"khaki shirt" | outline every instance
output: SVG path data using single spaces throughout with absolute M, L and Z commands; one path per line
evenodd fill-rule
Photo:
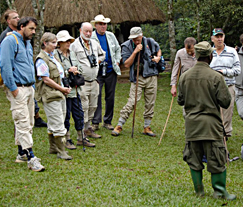
M 177 83 L 177 77 L 180 65 L 180 60 L 181 62 L 181 74 L 188 70 L 188 69 L 193 67 L 196 63 L 197 62 L 196 58 L 189 55 L 187 53 L 185 48 L 184 48 L 177 51 L 175 59 L 174 64 L 172 71 L 171 80 L 171 84 L 169 85 L 176 85 Z
M 86 46 L 82 38 L 81 39 L 83 46 L 81 44 L 79 38 L 76 38 L 74 42 L 71 44 L 70 49 L 72 51 L 76 54 L 77 58 L 80 63 L 83 70 L 82 75 L 83 75 L 85 80 L 88 81 L 92 81 L 96 79 L 98 74 L 99 68 L 99 61 L 103 61 L 105 58 L 105 53 L 102 49 L 100 45 L 97 41 L 90 39 L 91 45 L 89 43 L 89 50 Z M 93 49 L 93 52 L 96 58 L 97 66 L 91 68 L 91 65 L 86 55 L 84 50 L 86 50 L 87 55 L 91 55 Z M 92 45 L 92 50 L 91 48 Z

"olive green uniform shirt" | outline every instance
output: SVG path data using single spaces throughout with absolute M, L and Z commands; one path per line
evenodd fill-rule
M 226 108 L 230 105 L 231 97 L 223 76 L 219 73 L 212 70 L 206 62 L 197 62 L 195 66 L 190 69 L 186 72 L 181 75 L 179 82 L 179 86 L 178 105 L 184 105 L 186 115 L 185 118 L 185 129 L 186 141 L 211 140 L 218 140 L 223 139 L 223 128 L 222 121 L 220 113 L 220 107 Z

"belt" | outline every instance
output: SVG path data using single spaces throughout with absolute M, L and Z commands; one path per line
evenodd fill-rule
M 33 85 L 34 83 L 25 84 L 17 83 L 16 82 L 17 87 L 28 87 Z
M 84 81 L 86 82 L 90 82 L 90 83 L 96 80 L 89 81 L 87 80 Z

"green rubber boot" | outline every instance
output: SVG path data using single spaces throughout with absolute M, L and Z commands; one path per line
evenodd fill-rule
M 236 196 L 232 194 L 229 194 L 226 190 L 226 169 L 224 172 L 215 174 L 212 173 L 211 176 L 212 186 L 214 190 L 213 198 L 223 198 L 228 200 L 232 200 L 236 199 Z
M 203 177 L 202 170 L 198 171 L 191 169 L 190 168 L 191 174 L 191 175 L 193 182 L 195 191 L 198 196 L 203 196 L 205 195 L 204 191 L 204 187 L 202 181 Z
M 49 154 L 57 154 L 58 152 L 58 150 L 56 145 L 54 141 L 54 138 L 53 134 L 49 134 L 48 132 L 48 137 L 50 146 L 49 150 Z

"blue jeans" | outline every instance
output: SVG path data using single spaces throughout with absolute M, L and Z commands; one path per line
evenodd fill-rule
M 66 98 L 66 109 L 67 107 L 65 122 L 64 121 L 65 127 L 69 132 L 70 124 L 70 120 L 71 112 L 75 125 L 75 129 L 78 131 L 83 129 L 84 123 L 84 113 L 82 107 L 80 96 L 78 94 L 77 98 Z

